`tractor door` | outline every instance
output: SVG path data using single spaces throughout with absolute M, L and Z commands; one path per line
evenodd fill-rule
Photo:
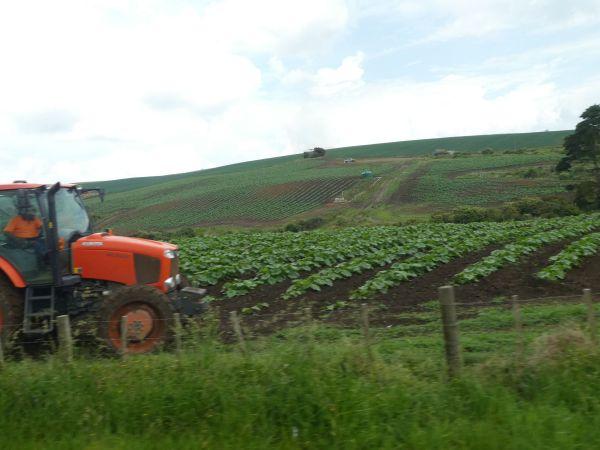
M 81 237 L 91 233 L 91 226 L 89 217 L 77 190 L 70 187 L 63 187 L 58 183 L 40 194 L 41 205 L 46 219 L 46 229 L 48 248 L 48 260 L 52 277 L 56 286 L 61 286 L 65 275 L 71 275 L 71 244 Z
M 91 232 L 91 226 L 88 214 L 82 201 L 76 189 L 62 188 L 56 192 L 54 199 L 56 211 L 57 236 L 58 240 L 58 262 L 61 275 L 66 275 L 71 273 L 71 245 L 74 241 Z
M 47 238 L 43 225 L 43 215 L 40 209 L 38 194 L 35 190 L 8 190 L 0 192 L 0 255 L 17 269 L 28 285 L 41 285 L 51 283 L 52 279 L 49 261 L 47 255 Z

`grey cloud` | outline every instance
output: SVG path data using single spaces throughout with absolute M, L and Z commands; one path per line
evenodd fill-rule
M 66 110 L 45 110 L 21 115 L 15 118 L 16 123 L 19 129 L 24 132 L 45 134 L 60 133 L 71 131 L 79 119 L 74 113 Z

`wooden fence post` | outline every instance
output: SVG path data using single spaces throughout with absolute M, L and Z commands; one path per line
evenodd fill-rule
M 457 377 L 461 371 L 461 358 L 458 327 L 455 302 L 454 290 L 453 286 L 444 286 L 439 288 L 439 298 L 441 309 L 445 347 L 445 352 L 449 378 Z
M 127 355 L 128 337 L 128 323 L 127 316 L 123 316 L 121 317 L 120 326 L 121 348 L 121 356 L 125 359 Z
M 175 345 L 175 349 L 177 356 L 181 356 L 182 346 L 182 326 L 180 313 L 174 313 L 174 331 Z
M 68 315 L 61 315 L 56 318 L 57 323 L 59 346 L 59 353 L 61 358 L 66 362 L 72 362 L 73 358 L 73 347 L 70 323 L 70 319 Z
M 596 314 L 595 307 L 592 296 L 591 289 L 583 289 L 583 300 L 587 307 L 587 323 L 589 331 L 591 338 L 594 342 L 597 342 L 597 333 Z
M 511 297 L 512 301 L 512 309 L 514 321 L 514 327 L 516 338 L 516 354 L 519 359 L 522 356 L 524 347 L 523 332 L 523 328 L 521 306 L 519 302 L 519 298 L 516 294 Z
M 247 355 L 247 350 L 239 318 L 236 311 L 230 311 L 230 319 L 239 344 L 241 350 L 244 355 Z
M 369 360 L 373 361 L 373 355 L 371 347 L 369 316 L 369 309 L 367 303 L 361 303 L 361 320 L 363 335 L 365 346 Z

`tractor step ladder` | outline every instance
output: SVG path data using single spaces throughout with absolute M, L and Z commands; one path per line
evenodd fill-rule
M 53 331 L 54 327 L 55 311 L 55 290 L 53 286 L 31 286 L 26 288 L 25 295 L 25 304 L 23 329 L 24 333 L 37 334 L 41 334 Z

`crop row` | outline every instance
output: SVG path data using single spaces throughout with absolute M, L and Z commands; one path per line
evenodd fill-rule
M 562 280 L 571 269 L 580 265 L 583 259 L 597 254 L 600 249 L 600 232 L 589 234 L 567 246 L 566 248 L 556 255 L 550 258 L 551 264 L 538 272 L 537 276 L 542 279 L 551 281 Z
M 600 247 L 600 233 L 588 234 L 600 225 L 600 214 L 573 217 L 497 223 L 451 224 L 424 224 L 401 227 L 369 227 L 295 233 L 234 233 L 216 237 L 202 237 L 179 240 L 182 271 L 195 283 L 207 286 L 222 283 L 221 292 L 224 297 L 234 297 L 248 293 L 261 286 L 290 280 L 290 285 L 282 297 L 286 299 L 298 298 L 310 290 L 317 291 L 336 282 L 370 270 L 376 273 L 350 295 L 352 299 L 365 299 L 386 291 L 398 284 L 419 276 L 458 257 L 488 248 L 502 246 L 454 276 L 454 281 L 458 283 L 474 282 L 509 264 L 517 263 L 524 257 L 550 244 L 558 243 L 589 234 L 571 245 L 551 260 L 553 264 L 540 273 L 542 278 L 559 279 L 583 258 L 597 252 Z
M 508 244 L 504 248 L 493 251 L 490 255 L 471 265 L 466 268 L 454 277 L 454 281 L 460 284 L 470 283 L 478 280 L 491 274 L 507 264 L 512 264 L 517 263 L 519 259 L 538 250 L 543 246 L 579 236 L 591 231 L 599 225 L 598 216 L 591 216 L 586 219 L 574 218 L 567 220 L 563 219 L 555 223 L 563 225 L 560 228 L 544 231 L 537 234 L 522 236 L 516 242 Z
M 289 279 L 299 279 L 301 273 L 338 264 L 350 268 L 356 260 L 366 259 L 375 260 L 371 255 L 375 255 L 382 260 L 389 259 L 401 254 L 399 242 L 405 242 L 406 248 L 417 248 L 419 240 L 424 232 L 416 227 L 399 228 L 399 234 L 377 240 L 371 238 L 349 242 L 345 239 L 337 241 L 339 245 L 334 245 L 334 240 L 328 244 L 328 248 L 311 253 L 299 259 L 290 261 L 272 264 L 261 267 L 253 279 L 237 280 L 226 283 L 223 287 L 223 293 L 228 297 L 233 297 L 244 294 L 260 286 L 267 284 L 274 284 Z
M 182 257 L 182 269 L 191 275 L 192 280 L 203 285 L 215 284 L 220 281 L 250 274 L 263 279 L 272 277 L 274 272 L 284 270 L 292 274 L 300 270 L 308 270 L 312 267 L 330 265 L 345 259 L 391 245 L 411 232 L 414 227 L 401 228 L 393 227 L 379 227 L 370 229 L 351 228 L 338 232 L 278 233 L 243 234 L 206 239 L 196 238 L 179 241 Z M 240 284 L 239 289 L 245 289 Z M 229 286 L 235 290 L 234 285 Z
M 389 264 L 398 259 L 404 257 L 429 249 L 441 244 L 447 237 L 444 235 L 431 230 L 426 230 L 418 235 L 417 237 L 378 251 L 366 254 L 324 269 L 305 278 L 298 278 L 292 281 L 291 285 L 283 295 L 283 299 L 290 299 L 301 296 L 309 290 L 320 291 L 323 286 L 332 286 L 334 281 L 351 277 L 366 271 Z

